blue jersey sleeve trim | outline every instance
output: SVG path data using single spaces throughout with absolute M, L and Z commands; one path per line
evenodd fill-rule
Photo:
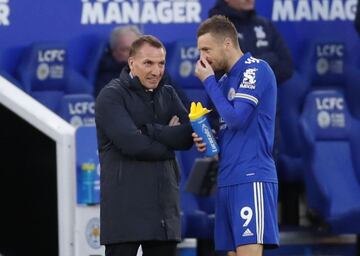
M 236 93 L 235 96 L 235 100 L 236 98 L 241 99 L 239 98 L 244 99 L 245 99 L 249 100 L 256 105 L 258 105 L 258 99 L 255 97 L 251 95 L 243 93 Z

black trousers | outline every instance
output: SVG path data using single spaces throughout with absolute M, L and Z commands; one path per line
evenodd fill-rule
M 133 242 L 121 243 L 105 245 L 105 256 L 136 256 L 138 249 L 140 245 L 142 246 L 143 256 L 176 256 L 176 250 L 177 242 L 173 241 L 146 241 L 140 242 Z

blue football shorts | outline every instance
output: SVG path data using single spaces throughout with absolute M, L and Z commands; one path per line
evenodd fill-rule
M 256 182 L 223 187 L 219 187 L 217 191 L 215 221 L 215 244 L 216 250 L 225 251 L 236 251 L 237 247 L 250 244 L 262 244 L 265 248 L 270 247 L 277 247 L 279 244 L 279 233 L 277 211 L 278 183 Z

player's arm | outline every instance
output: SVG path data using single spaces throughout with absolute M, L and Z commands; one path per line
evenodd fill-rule
M 217 84 L 215 76 L 211 76 L 203 81 L 205 88 L 216 108 L 222 118 L 223 118 L 229 129 L 239 130 L 243 129 L 246 125 L 252 113 L 256 106 L 256 104 L 252 104 L 248 102 L 234 99 L 234 103 L 232 105 L 226 98 Z
M 222 92 L 217 83 L 211 67 L 209 63 L 204 59 L 200 59 L 197 64 L 195 71 L 200 80 L 202 80 L 206 90 L 210 97 L 217 110 L 224 120 L 229 128 L 230 129 L 236 129 L 240 130 L 244 128 L 248 122 L 251 115 L 258 103 L 258 99 L 252 95 L 243 95 L 240 89 L 236 95 L 233 104 L 229 102 Z

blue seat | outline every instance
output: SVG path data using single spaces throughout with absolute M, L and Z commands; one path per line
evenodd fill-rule
M 40 92 L 35 92 L 31 93 L 32 97 L 44 105 L 51 110 L 57 114 L 60 108 L 60 103 L 63 97 L 64 97 L 64 93 L 61 91 L 42 91 Z
M 300 76 L 298 72 L 294 72 L 293 76 L 279 87 L 278 94 L 279 122 L 281 137 L 280 135 L 279 147 L 279 151 L 277 164 L 277 168 L 280 180 L 286 182 L 302 182 L 304 169 L 303 160 L 304 146 L 303 146 L 301 133 L 298 121 L 302 112 L 303 103 L 309 88 L 309 81 Z
M 305 156 L 306 170 L 305 181 L 308 206 L 316 211 L 330 226 L 334 233 L 360 233 L 360 202 L 359 198 L 360 190 L 360 183 L 357 175 L 359 171 L 359 142 L 359 135 L 360 125 L 358 121 L 350 116 L 344 96 L 342 92 L 338 90 L 319 90 L 312 92 L 307 96 L 304 107 L 304 111 L 301 118 L 301 125 L 304 137 L 305 149 L 306 154 Z
M 36 95 L 38 99 L 46 99 L 46 95 L 50 92 L 61 92 L 65 94 L 73 94 L 84 93 L 91 94 L 93 89 L 86 79 L 68 65 L 68 54 L 66 45 L 59 42 L 37 42 L 28 47 L 22 56 L 16 71 L 16 78 L 22 85 L 23 90 L 31 95 Z M 46 105 L 47 101 L 42 102 Z M 44 97 L 39 95 L 44 94 Z
M 299 63 L 300 75 L 311 83 L 311 87 L 322 88 L 327 88 L 332 87 L 341 89 L 345 92 L 345 96 L 347 100 L 350 113 L 357 118 L 360 119 L 360 102 L 358 99 L 360 96 L 360 79 L 359 75 L 360 71 L 358 55 L 352 45 L 353 43 L 343 37 L 336 36 L 318 38 L 308 44 L 305 48 L 302 60 Z
M 199 52 L 197 49 L 197 44 L 196 40 L 180 40 L 167 45 L 167 69 L 172 79 L 180 88 L 187 89 L 204 89 L 200 81 L 194 74 L 195 67 L 196 63 L 199 58 Z
M 106 48 L 108 41 L 104 36 L 97 34 L 88 34 L 77 37 L 71 40 L 68 47 L 69 49 L 69 63 L 71 67 L 78 71 L 89 81 L 92 86 L 94 86 L 98 68 L 99 62 Z
M 57 113 L 64 119 L 76 127 L 83 126 L 95 126 L 95 102 L 93 96 L 88 94 L 76 94 L 72 95 L 66 95 L 61 99 L 59 111 Z

